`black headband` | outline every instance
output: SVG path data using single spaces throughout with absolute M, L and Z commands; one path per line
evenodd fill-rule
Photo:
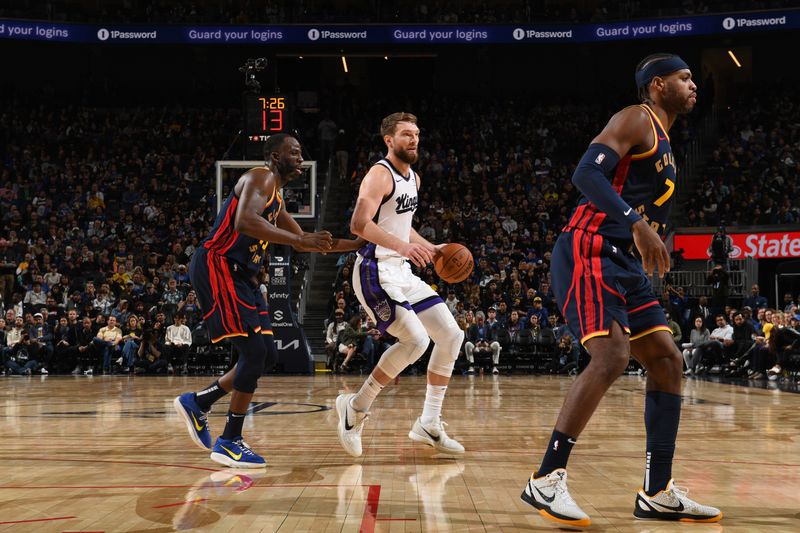
M 647 86 L 656 75 L 660 77 L 684 69 L 689 69 L 689 66 L 678 56 L 672 56 L 666 58 L 653 60 L 635 74 L 636 86 L 640 88 Z

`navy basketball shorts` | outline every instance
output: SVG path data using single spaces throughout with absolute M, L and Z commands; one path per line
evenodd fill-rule
M 247 336 L 249 330 L 267 335 L 273 335 L 267 305 L 256 284 L 246 269 L 234 261 L 209 251 L 203 247 L 199 247 L 193 255 L 190 265 L 190 279 L 197 296 L 211 340 L 215 343 L 227 338 L 239 336 Z
M 602 235 L 575 229 L 563 231 L 558 238 L 552 254 L 551 267 L 552 286 L 556 299 L 569 328 L 582 344 L 593 337 L 609 335 L 612 321 L 617 321 L 632 341 L 660 330 L 671 331 L 667 324 L 665 314 L 654 293 L 652 286 L 639 261 L 630 251 L 630 244 L 614 243 Z

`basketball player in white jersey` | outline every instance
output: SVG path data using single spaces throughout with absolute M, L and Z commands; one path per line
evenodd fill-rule
M 463 454 L 464 447 L 446 434 L 441 416 L 442 403 L 463 339 L 463 334 L 444 302 L 432 288 L 412 273 L 409 261 L 422 268 L 429 264 L 442 245 L 436 246 L 420 236 L 412 227 L 412 219 L 418 203 L 419 178 L 410 166 L 418 159 L 419 130 L 415 115 L 400 112 L 389 115 L 381 123 L 381 133 L 388 150 L 387 156 L 371 168 L 363 180 L 351 222 L 351 231 L 370 243 L 359 250 L 354 269 L 352 286 L 361 304 L 382 332 L 387 331 L 398 339 L 383 355 L 358 393 L 337 396 L 336 407 L 339 418 L 338 435 L 345 450 L 355 458 L 362 454 L 361 433 L 372 403 L 383 388 L 424 353 L 431 339 L 435 342 L 428 366 L 426 396 L 422 414 L 414 423 L 409 433 L 411 440 L 427 444 L 444 453 Z

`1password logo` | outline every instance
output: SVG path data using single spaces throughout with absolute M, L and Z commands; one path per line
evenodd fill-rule
M 110 35 L 110 31 L 105 28 L 102 28 L 97 31 L 97 36 L 99 40 L 104 41 L 108 39 Z

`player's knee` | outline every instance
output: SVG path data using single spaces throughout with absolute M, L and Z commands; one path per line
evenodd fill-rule
M 626 352 L 610 352 L 592 354 L 591 363 L 595 370 L 595 374 L 598 378 L 609 382 L 613 381 L 623 373 L 629 364 L 630 358 L 630 354 Z
M 448 377 L 451 375 L 463 341 L 464 335 L 463 331 L 457 328 L 453 328 L 445 331 L 438 331 L 437 338 L 433 341 L 437 344 L 432 352 L 428 366 L 428 370 L 435 374 Z
M 408 348 L 409 358 L 413 359 L 407 363 L 411 364 L 421 357 L 430 343 L 430 339 L 427 334 L 424 331 L 418 332 L 402 341 Z
M 239 355 L 237 366 L 236 374 L 233 381 L 233 386 L 236 391 L 247 393 L 254 393 L 257 387 L 258 380 L 262 375 L 267 354 L 267 349 L 261 338 L 261 334 L 251 333 L 247 338 L 239 337 L 234 340 L 233 344 L 237 348 Z
M 464 332 L 454 324 L 454 327 L 440 328 L 431 331 L 431 337 L 436 344 L 452 355 L 454 359 L 457 357 L 464 339 Z M 474 350 L 475 345 L 468 341 L 465 345 L 465 351 L 469 345 L 470 351 Z

